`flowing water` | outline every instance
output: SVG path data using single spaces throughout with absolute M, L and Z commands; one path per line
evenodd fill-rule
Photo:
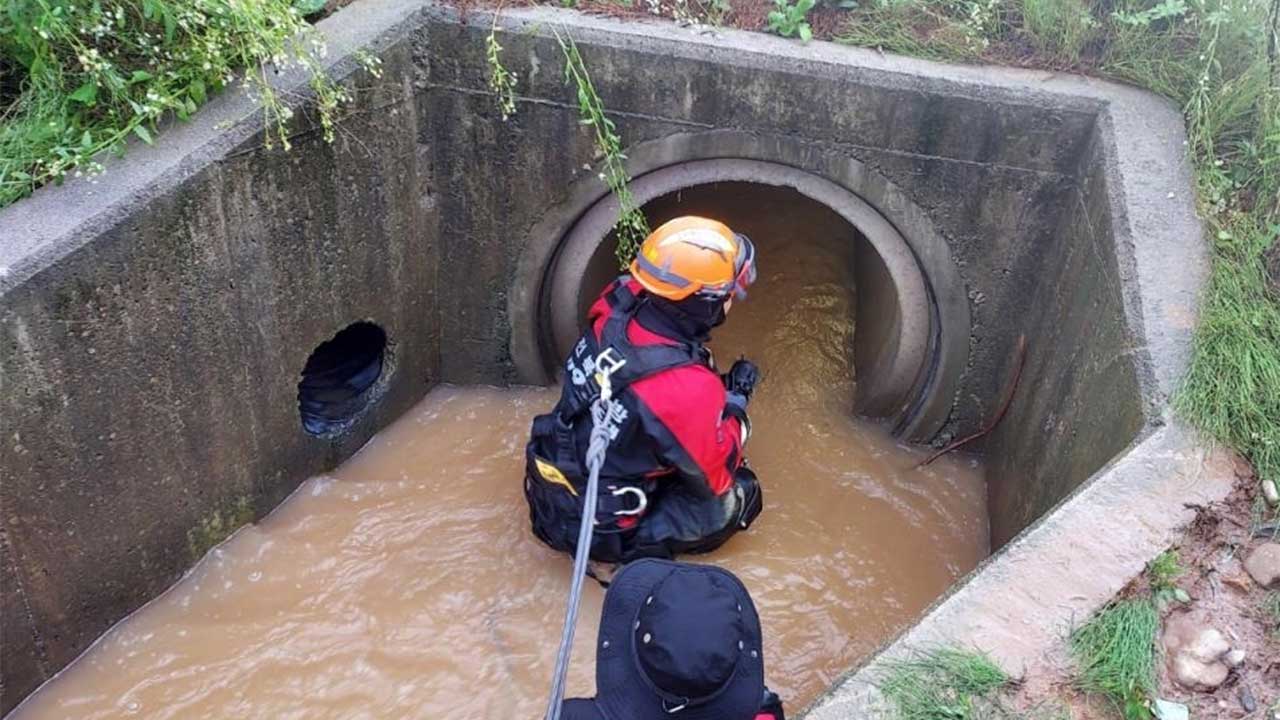
M 522 448 L 530 418 L 555 402 L 554 390 L 440 387 L 331 475 L 310 479 L 274 513 L 220 546 L 175 587 L 116 628 L 15 712 L 12 720 L 117 718 L 535 718 L 542 711 L 569 583 L 569 558 L 551 552 L 531 538 L 522 492 Z M 741 576 L 759 607 L 764 628 L 768 681 L 795 712 L 917 614 L 987 554 L 985 492 L 980 470 L 973 460 L 949 457 L 917 470 L 923 451 L 897 445 L 879 426 L 847 416 L 854 390 L 850 358 L 853 296 L 844 230 L 831 218 L 811 221 L 804 237 L 784 234 L 776 208 L 761 200 L 739 221 L 756 240 L 764 267 L 748 302 L 735 306 L 714 344 L 723 366 L 743 351 L 758 361 L 766 377 L 751 406 L 755 432 L 747 453 L 765 488 L 765 510 L 754 526 L 715 553 L 693 560 L 721 564 Z M 571 696 L 593 693 L 593 648 L 603 592 L 587 585 L 568 684 Z

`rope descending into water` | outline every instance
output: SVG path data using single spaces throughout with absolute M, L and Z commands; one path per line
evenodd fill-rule
M 568 667 L 590 547 L 598 497 L 597 492 L 600 471 L 603 465 L 610 438 L 607 420 L 613 404 L 609 371 L 603 370 L 596 376 L 601 390 L 600 395 L 591 405 L 592 426 L 586 458 L 589 473 L 584 496 L 582 516 L 575 553 L 571 585 L 562 634 L 553 675 L 550 695 L 545 720 L 559 720 L 564 692 L 564 683 Z

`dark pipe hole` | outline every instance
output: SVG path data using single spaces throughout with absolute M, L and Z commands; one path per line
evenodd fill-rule
M 345 431 L 356 417 L 370 402 L 373 389 L 383 369 L 387 335 L 378 325 L 366 322 L 357 322 L 347 327 L 315 349 L 306 362 L 298 388 L 299 410 L 303 427 L 308 433 L 318 436 L 333 436 Z

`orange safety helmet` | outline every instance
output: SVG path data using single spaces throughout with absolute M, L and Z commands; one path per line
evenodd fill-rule
M 630 267 L 630 274 L 650 293 L 674 301 L 680 301 L 695 295 L 710 301 L 725 300 L 731 294 L 744 299 L 747 287 L 756 280 L 754 245 L 745 235 L 734 232 L 722 222 L 695 216 L 682 216 L 664 223 L 646 238 Z

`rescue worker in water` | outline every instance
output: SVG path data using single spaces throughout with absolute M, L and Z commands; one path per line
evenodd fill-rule
M 607 368 L 616 402 L 608 421 L 611 440 L 601 474 L 591 559 L 602 563 L 624 563 L 639 557 L 671 558 L 677 554 L 710 552 L 751 524 L 762 508 L 762 489 L 742 454 L 751 429 L 746 410 L 759 375 L 755 366 L 743 358 L 721 377 L 704 343 L 756 277 L 755 250 L 749 238 L 714 220 L 686 215 L 661 225 L 644 241 L 627 274 L 612 282 L 589 309 L 588 327 L 565 361 L 562 395 L 552 412 L 535 417 L 526 451 L 525 491 L 535 535 L 552 548 L 572 554 L 576 546 L 587 474 L 585 455 L 592 423 L 590 406 L 600 392 L 596 373 Z

